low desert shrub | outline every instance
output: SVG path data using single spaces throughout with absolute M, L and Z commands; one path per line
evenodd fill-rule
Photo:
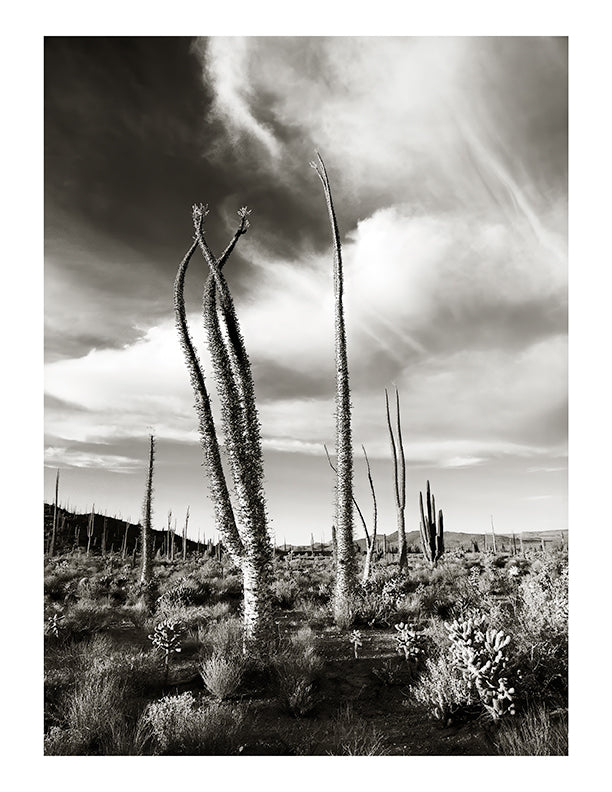
M 139 729 L 146 736 L 144 740 L 149 753 L 165 755 L 226 755 L 234 753 L 237 748 L 241 731 L 245 721 L 246 710 L 244 706 L 234 704 L 230 705 L 196 700 L 191 692 L 176 696 L 166 697 L 149 705 L 141 718 Z
M 64 612 L 63 626 L 66 636 L 81 638 L 95 634 L 106 630 L 119 620 L 116 609 L 106 603 L 102 604 L 90 598 L 83 598 Z
M 418 680 L 411 688 L 411 694 L 415 700 L 426 707 L 431 716 L 439 720 L 446 725 L 456 720 L 468 711 L 475 703 L 469 682 L 457 673 L 447 653 L 443 652 L 436 658 L 428 658 L 425 662 L 425 667 Z
M 295 580 L 278 579 L 273 582 L 271 589 L 273 606 L 283 609 L 293 609 L 296 605 L 297 600 L 299 593 L 299 588 Z

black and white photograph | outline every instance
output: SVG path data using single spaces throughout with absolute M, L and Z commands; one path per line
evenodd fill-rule
M 33 529 L 44 574 L 44 756 L 319 757 L 568 757 L 568 37 L 563 35 L 45 35 L 44 40 L 44 535 Z

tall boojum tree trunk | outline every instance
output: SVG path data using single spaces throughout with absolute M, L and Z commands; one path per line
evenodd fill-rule
M 337 548 L 337 556 L 334 601 L 334 615 L 337 620 L 343 618 L 350 606 L 351 598 L 357 583 L 357 569 L 353 536 L 353 467 L 350 392 L 344 312 L 344 284 L 340 237 L 334 208 L 329 180 L 323 160 L 317 152 L 317 162 L 310 163 L 322 183 L 326 201 L 334 246 L 333 269 L 335 304 L 335 354 L 336 376 L 336 446 L 337 468 L 335 519 Z
M 53 556 L 55 552 L 55 546 L 57 534 L 58 518 L 58 500 L 59 482 L 60 472 L 57 468 L 55 487 L 55 492 L 53 516 L 52 533 L 48 552 L 49 556 Z
M 141 541 L 141 548 L 142 562 L 140 582 L 145 585 L 152 583 L 153 555 L 152 512 L 153 476 L 155 445 L 154 435 L 150 435 L 150 441 L 149 460 L 142 514 Z
M 272 550 L 268 531 L 263 488 L 263 459 L 251 369 L 232 299 L 222 270 L 238 239 L 248 228 L 248 209 L 239 210 L 240 224 L 231 242 L 219 259 L 213 255 L 204 238 L 203 222 L 208 210 L 200 205 L 192 208 L 196 238 L 180 265 L 175 281 L 174 300 L 176 323 L 196 401 L 195 405 L 201 444 L 214 505 L 217 529 L 233 561 L 242 572 L 244 592 L 244 651 L 248 652 L 260 646 L 268 633 L 270 622 L 270 575 L 272 563 Z M 212 363 L 221 405 L 221 417 L 236 499 L 236 508 L 234 512 L 222 464 L 215 424 L 200 362 L 189 333 L 184 302 L 184 282 L 189 261 L 198 245 L 210 270 L 203 297 L 204 320 Z
M 399 569 L 408 571 L 405 526 L 405 459 L 401 429 L 401 423 L 399 393 L 396 387 L 396 409 L 397 443 L 395 439 L 391 420 L 387 390 L 385 389 L 386 414 L 394 464 L 394 486 L 398 535 Z
M 377 531 L 377 504 L 376 497 L 369 460 L 364 446 L 362 446 L 367 468 L 368 477 L 373 503 L 373 511 L 372 534 L 369 536 L 366 528 L 366 557 L 363 572 L 362 583 L 366 583 L 370 576 L 373 556 L 376 545 Z

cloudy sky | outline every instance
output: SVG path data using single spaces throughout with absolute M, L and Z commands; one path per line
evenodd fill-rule
M 192 239 L 190 207 L 196 201 L 210 204 L 205 233 L 213 249 L 220 252 L 235 230 L 239 206 L 252 207 L 251 229 L 240 241 L 227 270 L 252 363 L 263 435 L 269 514 L 277 542 L 329 538 L 333 514 L 333 477 L 322 448 L 334 442 L 333 299 L 331 241 L 321 184 L 308 164 L 317 148 L 327 163 L 343 242 L 349 362 L 352 387 L 356 493 L 367 514 L 370 510 L 361 443 L 370 455 L 380 509 L 379 531 L 395 530 L 392 471 L 383 389 L 400 389 L 407 467 L 407 528 L 418 529 L 418 493 L 429 478 L 450 530 L 484 532 L 492 515 L 499 532 L 567 528 L 567 51 L 565 38 L 218 38 L 45 39 L 45 498 L 51 499 L 56 468 L 61 468 L 61 500 L 138 520 L 145 480 L 148 433 L 158 437 L 155 503 L 156 527 L 163 526 L 169 508 L 181 519 L 189 504 L 193 532 L 214 533 L 188 378 L 174 325 L 171 291 L 176 270 Z M 206 358 L 199 306 L 206 267 L 197 257 L 191 266 L 186 289 L 193 332 Z

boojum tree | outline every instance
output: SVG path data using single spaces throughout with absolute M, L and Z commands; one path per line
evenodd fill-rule
M 60 473 L 59 469 L 57 469 L 55 485 L 55 495 L 53 513 L 52 533 L 48 552 L 49 556 L 53 556 L 55 552 L 55 546 L 57 534 L 58 518 L 59 511 L 58 500 L 59 481 Z
M 270 581 L 272 562 L 272 548 L 268 530 L 263 481 L 263 458 L 260 432 L 251 367 L 232 297 L 223 270 L 238 240 L 248 229 L 250 211 L 245 207 L 239 210 L 240 223 L 229 245 L 219 258 L 215 257 L 205 239 L 203 227 L 209 209 L 203 205 L 194 205 L 192 214 L 196 237 L 179 266 L 174 286 L 174 304 L 177 327 L 195 397 L 195 406 L 202 449 L 214 507 L 217 529 L 227 550 L 243 577 L 244 617 L 244 651 L 248 652 L 259 647 L 268 633 L 270 622 Z M 221 421 L 236 500 L 233 505 L 222 464 L 218 438 L 202 366 L 190 335 L 184 301 L 185 278 L 189 262 L 198 246 L 210 270 L 203 293 L 203 315 L 208 344 L 221 410 Z
M 356 498 L 353 496 L 353 504 L 357 512 L 364 530 L 366 543 L 366 558 L 364 564 L 361 583 L 365 584 L 369 578 L 371 570 L 374 549 L 376 544 L 377 530 L 377 504 L 375 491 L 369 461 L 365 447 L 362 445 L 367 468 L 367 472 L 373 503 L 373 512 L 372 533 L 369 532 L 365 518 Z M 332 549 L 334 564 L 336 563 L 337 544 L 336 537 L 335 526 L 332 524 Z M 324 448 L 329 465 L 336 474 L 337 470 L 333 464 L 328 449 L 324 443 Z
M 401 423 L 399 393 L 396 387 L 395 393 L 396 397 L 396 413 L 397 441 L 394 435 L 391 419 L 388 394 L 385 388 L 385 394 L 386 414 L 394 466 L 394 489 L 396 509 L 398 539 L 399 569 L 408 570 L 405 525 L 405 459 L 401 429 Z
M 317 152 L 317 161 L 309 163 L 317 174 L 323 186 L 331 228 L 334 249 L 333 270 L 335 305 L 336 422 L 336 456 L 337 460 L 335 522 L 337 550 L 336 559 L 334 605 L 334 616 L 336 620 L 342 619 L 350 606 L 350 601 L 357 584 L 357 569 L 353 537 L 353 467 L 350 392 L 344 308 L 344 281 L 340 239 L 328 175 L 322 157 Z
M 141 534 L 141 551 L 142 561 L 140 582 L 144 585 L 149 585 L 152 581 L 153 559 L 152 511 L 153 477 L 155 446 L 155 440 L 152 434 L 150 438 L 149 458 L 144 500 L 143 499 Z

